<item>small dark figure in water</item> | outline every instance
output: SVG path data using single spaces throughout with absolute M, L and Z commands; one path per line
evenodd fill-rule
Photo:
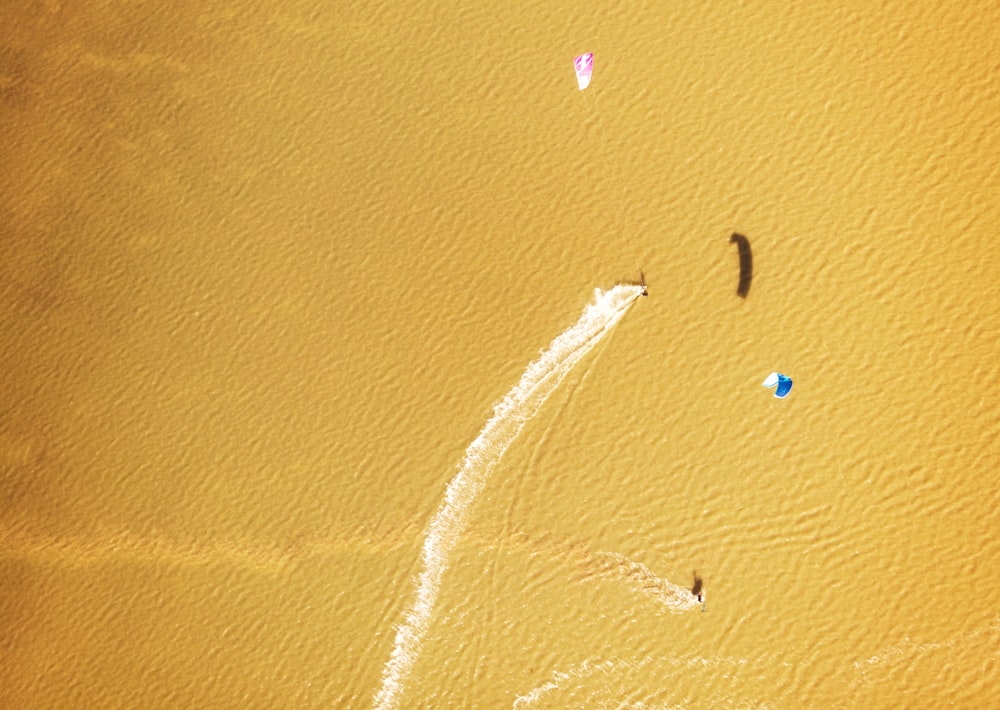
M 641 294 L 643 297 L 648 297 L 648 292 L 645 280 L 644 273 L 640 270 L 640 281 L 639 285 L 643 288 Z
M 702 612 L 705 612 L 706 607 L 702 590 L 703 584 L 702 578 L 698 575 L 696 570 L 694 573 L 694 583 L 692 589 L 692 593 L 696 598 L 699 603 L 702 603 Z

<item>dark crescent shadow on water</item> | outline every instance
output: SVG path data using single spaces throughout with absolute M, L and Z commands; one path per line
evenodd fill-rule
M 738 244 L 738 248 L 740 263 L 740 275 L 737 293 L 741 298 L 746 298 L 750 288 L 753 275 L 753 264 L 752 253 L 749 241 L 746 237 L 737 233 L 733 233 L 729 242 Z
M 699 597 L 699 602 L 703 586 L 703 582 L 702 578 L 698 575 L 697 571 L 694 571 L 694 583 L 692 589 L 692 595 Z

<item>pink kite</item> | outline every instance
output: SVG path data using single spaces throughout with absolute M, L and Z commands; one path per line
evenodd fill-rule
M 593 68 L 593 53 L 588 53 L 578 56 L 574 59 L 574 67 L 580 91 L 586 89 L 590 84 Z

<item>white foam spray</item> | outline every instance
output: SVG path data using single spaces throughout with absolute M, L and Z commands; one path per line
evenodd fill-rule
M 618 553 L 606 552 L 600 554 L 607 566 L 627 581 L 633 589 L 648 596 L 673 612 L 680 613 L 704 604 L 705 596 L 704 591 L 699 598 L 689 589 L 673 583 L 656 575 L 644 565 Z
M 613 327 L 643 293 L 643 287 L 635 285 L 619 285 L 607 291 L 595 290 L 594 301 L 588 305 L 578 322 L 557 337 L 539 357 L 528 366 L 517 385 L 495 406 L 493 415 L 467 450 L 461 468 L 448 485 L 442 502 L 427 529 L 422 551 L 422 569 L 417 579 L 416 595 L 397 630 L 394 647 L 383 671 L 382 684 L 374 699 L 375 708 L 392 708 L 397 706 L 407 677 L 419 654 L 420 646 L 429 626 L 443 575 L 448 565 L 449 558 L 466 524 L 470 508 L 493 470 L 517 435 L 571 370 Z

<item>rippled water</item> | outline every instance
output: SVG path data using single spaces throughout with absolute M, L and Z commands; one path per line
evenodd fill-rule
M 577 321 L 595 291 L 645 276 L 650 290 L 531 416 L 469 509 L 399 698 L 399 707 L 881 707 L 996 704 L 1000 579 L 995 569 L 1000 436 L 1000 259 L 991 239 L 997 217 L 998 9 L 986 2 L 955 9 L 924 3 L 803 8 L 760 3 L 508 6 L 182 3 L 158 8 L 112 2 L 82 9 L 50 0 L 12 10 L 1 21 L 0 118 L 3 122 L 0 423 L 3 704 L 13 707 L 372 707 L 417 585 L 426 531 L 469 447 L 538 353 Z M 742 300 L 735 231 L 753 248 L 753 286 Z M 595 52 L 592 87 L 577 92 L 571 57 Z M 796 387 L 784 401 L 759 385 L 772 370 L 792 375 Z

